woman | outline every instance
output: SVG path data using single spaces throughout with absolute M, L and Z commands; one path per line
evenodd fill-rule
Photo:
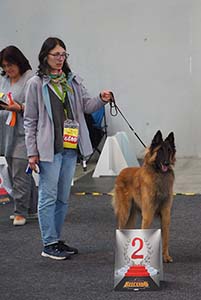
M 13 225 L 24 225 L 27 218 L 34 217 L 36 216 L 37 204 L 37 189 L 32 176 L 25 173 L 28 162 L 25 141 L 25 136 L 23 124 L 23 113 L 25 105 L 25 90 L 27 81 L 32 75 L 31 67 L 27 59 L 21 51 L 16 46 L 8 46 L 0 52 L 0 66 L 3 70 L 0 79 L 0 93 L 3 93 L 5 100 L 7 94 L 11 93 L 13 100 L 13 102 L 7 105 L 0 105 L 0 155 L 5 156 L 8 166 L 8 170 L 12 186 L 12 197 L 14 201 L 14 216 L 10 216 L 13 221 Z M 14 126 L 7 125 L 10 115 L 12 111 L 16 114 L 16 118 Z
M 70 192 L 71 183 L 74 175 L 77 158 L 77 151 L 74 147 L 76 142 L 77 137 L 73 137 L 72 148 L 64 148 L 64 141 L 72 141 L 67 138 L 66 140 L 63 135 L 65 118 L 73 121 L 76 133 L 79 127 L 79 149 L 84 156 L 89 156 L 92 152 L 92 147 L 90 141 L 87 127 L 83 113 L 90 113 L 98 109 L 110 100 L 110 91 L 103 91 L 97 98 L 91 98 L 82 83 L 82 79 L 78 76 L 72 73 L 67 62 L 68 55 L 65 44 L 60 39 L 49 37 L 43 44 L 39 54 L 39 65 L 37 75 L 32 78 L 29 83 L 26 95 L 27 104 L 25 108 L 24 124 L 25 128 L 26 143 L 31 170 L 35 170 L 38 164 L 40 169 L 39 182 L 39 200 L 38 209 L 40 230 L 44 247 L 41 255 L 45 257 L 49 257 L 53 259 L 66 259 L 72 254 L 78 253 L 78 249 L 66 245 L 61 239 L 61 231 L 67 211 L 67 202 Z

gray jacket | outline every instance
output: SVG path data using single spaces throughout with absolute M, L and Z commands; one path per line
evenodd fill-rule
M 25 141 L 26 143 L 28 157 L 33 156 L 39 156 L 41 161 L 53 161 L 54 151 L 54 128 L 50 100 L 48 90 L 48 84 L 50 80 L 49 76 L 44 76 L 42 80 L 39 76 L 33 76 L 28 82 L 25 99 L 26 99 L 26 105 L 24 115 Z M 83 80 L 77 75 L 73 74 L 70 80 L 68 81 L 73 90 L 73 93 L 69 92 L 68 93 L 69 100 L 74 118 L 79 124 L 79 147 L 81 154 L 85 157 L 89 156 L 92 152 L 92 147 L 87 126 L 85 120 L 84 113 L 91 113 L 99 109 L 105 104 L 98 95 L 98 97 L 91 98 L 86 89 L 82 83 Z
M 17 119 L 16 124 L 13 128 L 5 124 L 8 117 L 8 111 L 0 110 L 0 155 L 3 155 L 7 157 L 11 157 L 23 159 L 27 159 L 27 153 L 25 143 L 25 135 L 23 121 L 23 113 L 17 113 Z M 24 104 L 25 100 L 25 91 L 27 82 L 33 75 L 32 70 L 27 70 L 16 83 L 11 86 L 10 79 L 6 76 L 0 77 L 0 92 L 6 93 L 11 92 L 13 99 L 19 102 Z

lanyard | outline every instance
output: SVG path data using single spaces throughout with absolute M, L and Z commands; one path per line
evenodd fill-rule
M 66 92 L 61 92 L 61 91 L 58 86 L 58 85 L 52 82 L 51 83 L 55 91 L 59 97 L 59 98 L 62 102 L 63 103 L 64 103 L 66 95 Z
M 62 93 L 57 84 L 53 83 L 51 83 L 54 89 L 60 100 L 63 104 L 64 109 L 65 117 L 66 118 L 73 120 L 74 119 L 71 107 L 69 101 L 68 96 L 69 95 L 65 92 Z

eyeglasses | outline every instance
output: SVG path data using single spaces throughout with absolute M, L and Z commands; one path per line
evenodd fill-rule
M 61 59 L 59 58 L 67 59 L 69 56 L 69 54 L 65 52 L 61 53 L 47 53 L 52 56 L 56 59 Z

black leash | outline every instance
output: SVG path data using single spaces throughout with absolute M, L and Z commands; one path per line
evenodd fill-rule
M 110 108 L 110 112 L 111 116 L 117 116 L 119 112 L 131 130 L 137 138 L 146 149 L 146 146 L 139 136 L 138 135 L 134 130 L 134 129 L 130 124 L 121 111 L 117 105 L 115 100 L 114 95 L 111 91 L 110 93 L 111 95 Z

